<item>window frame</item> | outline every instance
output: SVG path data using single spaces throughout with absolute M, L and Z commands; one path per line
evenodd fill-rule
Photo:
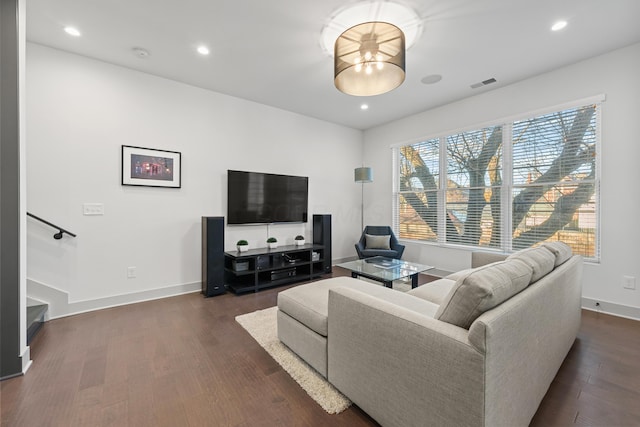
M 513 190 L 522 186 L 513 184 L 513 122 L 532 119 L 544 115 L 556 113 L 571 109 L 592 105 L 596 105 L 595 118 L 595 171 L 593 196 L 595 203 L 595 214 L 594 251 L 593 256 L 584 256 L 585 260 L 596 263 L 600 262 L 600 234 L 601 230 L 600 199 L 602 134 L 602 118 L 605 94 L 595 96 L 523 113 L 484 123 L 444 132 L 406 142 L 391 145 L 393 182 L 392 193 L 392 228 L 401 241 L 418 244 L 433 245 L 465 250 L 478 250 L 510 253 L 518 249 L 513 249 L 513 234 L 511 228 L 512 216 Z M 500 207 L 501 219 L 499 247 L 453 243 L 447 242 L 446 235 L 446 194 L 448 178 L 447 171 L 447 137 L 468 132 L 496 126 L 502 126 L 501 168 L 502 180 L 500 187 Z M 439 163 L 437 195 L 437 221 L 438 227 L 436 240 L 424 240 L 401 237 L 400 228 L 400 166 L 402 158 L 400 151 L 402 147 L 415 145 L 435 139 L 439 139 Z

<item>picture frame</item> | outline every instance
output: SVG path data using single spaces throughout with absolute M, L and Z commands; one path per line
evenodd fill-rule
M 181 152 L 122 145 L 121 184 L 127 186 L 163 187 L 174 188 L 181 188 Z

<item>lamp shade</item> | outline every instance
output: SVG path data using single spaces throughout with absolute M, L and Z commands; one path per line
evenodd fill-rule
M 356 183 L 366 183 L 373 182 L 373 173 L 372 168 L 368 167 L 359 167 L 361 168 L 356 168 L 354 172 L 355 180 Z
M 360 24 L 352 27 L 343 32 L 336 40 L 334 52 L 334 81 L 336 88 L 347 94 L 357 96 L 369 96 L 378 95 L 392 90 L 402 84 L 405 78 L 405 38 L 402 30 L 390 23 L 376 21 Z

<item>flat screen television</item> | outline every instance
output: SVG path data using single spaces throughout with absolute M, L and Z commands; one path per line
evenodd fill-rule
M 307 222 L 308 204 L 308 177 L 228 170 L 227 224 L 258 224 Z

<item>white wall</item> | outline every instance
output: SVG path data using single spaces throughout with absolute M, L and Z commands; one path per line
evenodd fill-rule
M 19 54 L 19 98 L 20 154 L 20 195 L 24 194 L 27 188 L 26 159 L 26 66 L 26 53 L 25 49 L 26 43 L 26 1 L 18 1 L 19 38 L 18 44 Z M 24 197 L 20 197 L 20 231 L 19 235 L 20 243 L 19 256 L 20 260 L 19 275 L 19 289 L 20 295 L 26 295 L 27 287 L 27 221 L 26 216 L 27 204 Z M 30 354 L 30 348 L 26 345 L 27 339 L 27 302 L 25 298 L 20 298 L 20 353 L 22 357 L 23 367 L 23 373 L 27 371 L 31 365 Z
M 414 141 L 448 131 L 488 122 L 505 117 L 552 106 L 600 94 L 606 94 L 602 117 L 601 190 L 601 262 L 597 264 L 586 264 L 584 269 L 583 304 L 590 308 L 600 301 L 602 310 L 625 316 L 640 318 L 640 281 L 635 291 L 622 288 L 622 275 L 629 275 L 640 279 L 640 228 L 636 227 L 640 204 L 640 191 L 636 182 L 640 152 L 637 125 L 640 115 L 640 43 L 523 81 L 397 121 L 365 132 L 365 162 L 373 166 L 376 173 L 376 181 L 367 187 L 366 197 L 377 201 L 365 213 L 365 223 L 390 223 L 392 178 L 390 146 L 397 143 Z M 470 252 L 463 250 L 444 249 L 436 245 L 408 243 L 405 258 L 453 271 L 470 266 Z
M 359 237 L 360 215 L 360 189 L 353 181 L 353 169 L 361 164 L 363 133 L 359 131 L 183 84 L 34 44 L 27 44 L 27 128 L 28 210 L 78 234 L 77 238 L 52 239 L 54 230 L 30 220 L 28 224 L 28 277 L 32 283 L 58 289 L 67 294 L 70 302 L 101 301 L 92 308 L 140 299 L 166 288 L 166 294 L 201 288 L 201 216 L 226 216 L 226 169 L 233 169 L 309 176 L 309 213 L 333 214 L 333 259 L 354 256 L 353 242 Z M 121 149 L 122 144 L 182 152 L 182 189 L 131 187 L 120 185 Z M 233 250 L 238 239 L 247 239 L 252 247 L 266 247 L 267 226 L 227 227 L 226 250 Z M 310 223 L 270 226 L 270 233 L 286 244 L 298 233 L 312 239 Z M 104 203 L 105 216 L 82 216 L 82 204 L 87 203 Z M 137 266 L 137 279 L 126 279 L 128 266 Z

